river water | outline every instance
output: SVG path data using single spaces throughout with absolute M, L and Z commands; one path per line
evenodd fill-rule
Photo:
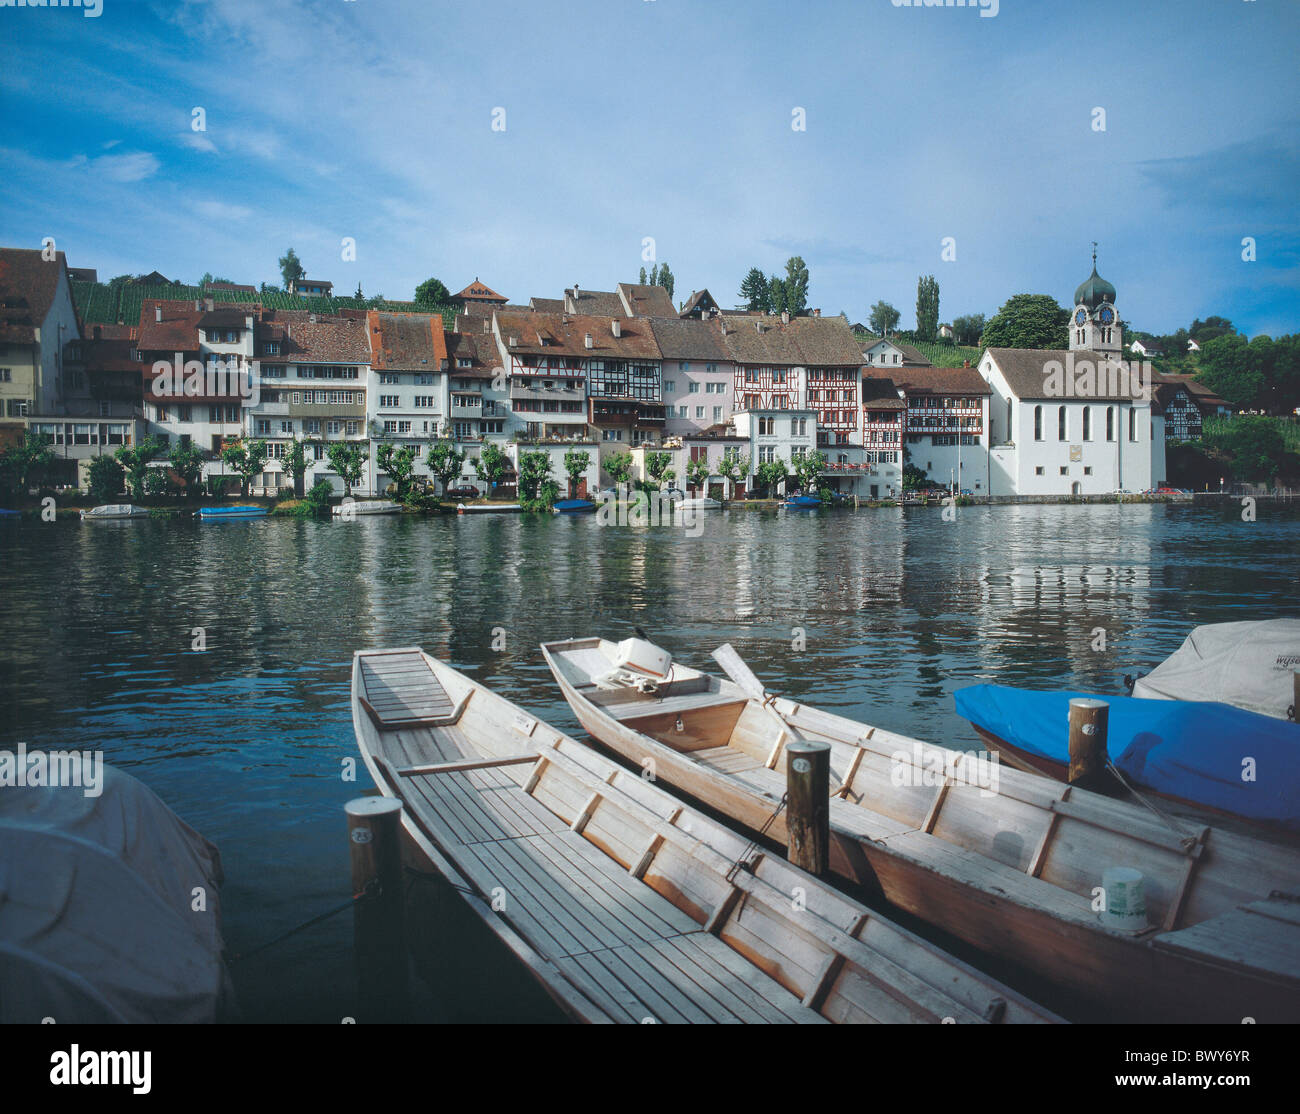
M 342 805 L 370 785 L 362 766 L 358 782 L 343 781 L 344 760 L 356 755 L 349 710 L 350 655 L 358 648 L 420 645 L 568 731 L 578 730 L 537 651 L 539 641 L 588 633 L 627 638 L 636 624 L 691 665 L 711 666 L 707 651 L 730 640 L 771 689 L 893 730 L 967 748 L 979 745 L 972 729 L 953 712 L 953 689 L 976 681 L 1121 693 L 1122 676 L 1153 667 L 1198 623 L 1299 615 L 1300 516 L 1262 506 L 1256 522 L 1241 521 L 1238 507 L 1127 505 L 962 507 L 951 522 L 937 508 L 713 512 L 698 537 L 671 526 L 616 526 L 588 517 L 481 516 L 317 522 L 293 520 L 0 523 L 0 747 L 93 748 L 140 779 L 221 849 L 227 878 L 223 896 L 227 948 L 239 954 L 348 897 L 348 871 Z M 352 1002 L 349 917 L 336 917 L 233 967 L 245 1017 L 251 1020 L 339 1021 Z M 458 1002 L 439 1002 L 430 1016 L 459 1016 Z

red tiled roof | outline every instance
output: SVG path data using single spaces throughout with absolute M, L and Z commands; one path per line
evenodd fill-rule
M 496 292 L 476 278 L 473 282 L 458 293 L 452 296 L 453 300 L 458 301 L 472 300 L 505 303 L 509 300 L 504 296 Z
M 139 346 L 143 351 L 158 352 L 196 352 L 200 346 L 198 331 L 202 319 L 209 312 L 201 300 L 197 309 L 193 300 L 165 300 L 147 299 L 142 302 L 139 326 Z M 236 310 L 242 312 L 241 323 L 247 317 L 256 315 L 254 305 L 214 302 L 214 310 Z M 162 320 L 157 320 L 155 310 L 161 306 Z
M 371 365 L 375 370 L 404 371 L 440 371 L 448 356 L 442 316 L 437 314 L 399 314 L 371 311 L 367 315 L 367 334 L 371 350 Z
M 500 334 L 511 352 L 523 354 L 567 355 L 594 358 L 603 357 L 660 360 L 660 353 L 648 320 L 643 318 L 536 312 L 520 313 L 497 312 L 497 322 Z M 613 321 L 619 322 L 620 336 L 613 336 Z M 594 345 L 587 349 L 585 339 L 589 333 Z
M 257 326 L 255 356 L 262 361 L 284 361 L 290 363 L 322 363 L 369 364 L 371 355 L 366 322 L 359 317 L 339 315 L 314 315 L 307 311 L 289 310 L 265 310 Z M 280 347 L 275 355 L 265 355 L 263 346 L 267 342 L 277 342 Z
M 0 252 L 0 341 L 18 344 L 33 344 L 54 300 L 60 279 L 67 269 L 64 252 L 56 252 L 55 260 L 44 260 L 39 249 L 2 248 Z
M 908 394 L 945 395 L 991 395 L 991 389 L 976 368 L 905 367 L 890 369 L 893 381 Z

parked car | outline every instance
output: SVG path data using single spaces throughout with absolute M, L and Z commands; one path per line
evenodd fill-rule
M 678 488 L 674 487 L 669 487 L 664 489 L 660 493 L 662 497 L 675 501 L 686 499 L 685 492 Z
M 472 485 L 450 486 L 446 491 L 446 497 L 452 499 L 469 499 L 471 500 L 479 498 L 481 493 L 478 488 Z

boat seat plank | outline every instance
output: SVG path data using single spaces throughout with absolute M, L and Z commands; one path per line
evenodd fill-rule
M 1279 903 L 1263 901 L 1238 908 L 1191 927 L 1157 935 L 1152 945 L 1159 950 L 1196 957 L 1210 962 L 1249 970 L 1293 986 L 1297 986 L 1295 957 L 1300 951 L 1300 925 L 1257 909 Z
M 470 778 L 500 773 L 493 771 L 474 771 L 467 773 L 417 776 L 409 779 L 462 842 L 472 844 L 496 840 L 522 838 L 552 832 L 567 830 L 567 825 L 538 802 L 526 798 L 515 785 L 487 788 L 476 787 Z
M 695 761 L 712 769 L 729 774 L 733 774 L 743 771 L 762 768 L 762 764 L 744 751 L 725 745 L 717 747 L 693 751 L 690 755 Z
M 621 722 L 629 722 L 645 717 L 670 715 L 708 708 L 743 707 L 746 702 L 745 698 L 727 693 L 697 694 L 661 697 L 647 696 L 607 705 L 604 711 Z

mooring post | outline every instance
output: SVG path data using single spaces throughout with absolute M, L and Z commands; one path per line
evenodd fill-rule
M 825 875 L 828 867 L 829 833 L 829 794 L 830 748 L 827 743 L 798 741 L 787 743 L 787 823 L 788 859 L 792 864 L 817 876 Z
M 353 893 L 365 895 L 357 899 L 354 911 L 354 943 L 358 984 L 358 1010 L 361 1021 L 400 1021 L 406 1019 L 408 995 L 406 955 L 403 924 L 404 910 L 400 830 L 402 802 L 388 797 L 363 797 L 346 803 Z
M 1072 698 L 1069 703 L 1069 733 L 1068 748 L 1069 758 L 1068 783 L 1084 789 L 1102 790 L 1107 786 L 1106 766 L 1108 757 L 1107 744 L 1109 703 L 1093 698 Z
M 1300 669 L 1293 671 L 1293 699 L 1291 711 L 1293 722 L 1300 722 Z

